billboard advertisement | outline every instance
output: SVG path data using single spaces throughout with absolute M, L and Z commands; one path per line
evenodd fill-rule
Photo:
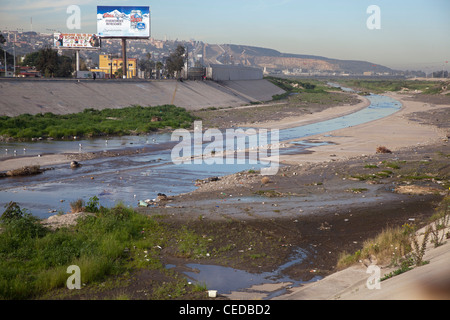
M 94 34 L 67 33 L 55 33 L 53 40 L 54 47 L 65 48 L 76 48 L 93 49 L 100 48 L 100 41 L 98 36 Z
M 101 37 L 135 37 L 150 38 L 150 8 L 147 6 L 97 6 L 97 34 Z

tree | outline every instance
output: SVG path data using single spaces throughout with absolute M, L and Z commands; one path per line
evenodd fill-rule
M 12 64 L 14 63 L 14 59 L 13 55 L 8 53 L 6 50 L 6 47 L 5 43 L 6 41 L 5 36 L 4 38 L 3 34 L 0 34 L 0 44 L 4 46 L 3 47 L 0 52 L 0 56 L 4 64 Z M 4 61 L 5 51 L 6 51 L 6 56 L 6 61 Z
M 55 76 L 56 77 L 70 77 L 74 69 L 73 64 L 72 58 L 65 56 L 59 56 L 57 52 L 50 47 L 46 47 L 36 52 L 31 53 L 26 55 L 23 63 L 22 64 L 27 66 L 34 67 L 44 75 L 47 77 Z
M 157 61 L 155 66 L 156 70 L 156 77 L 159 78 L 160 78 L 160 70 L 162 70 L 164 66 L 162 62 L 158 61 L 158 63 Z
M 58 56 L 58 68 L 57 68 L 55 76 L 58 77 L 71 77 L 71 75 L 74 70 L 72 60 L 70 57 L 64 56 Z
M 36 62 L 36 69 L 46 76 L 47 77 L 54 76 L 58 68 L 58 55 L 56 51 L 49 47 L 46 47 L 46 48 L 39 50 L 39 54 L 37 59 Z
M 138 63 L 140 70 L 144 71 L 144 77 L 147 78 L 151 78 L 153 67 L 155 63 L 154 61 L 150 60 L 151 56 L 150 52 L 146 54 L 146 59 L 140 59 Z
M 122 78 L 123 76 L 123 70 L 122 68 L 118 68 L 120 69 L 116 69 L 118 70 L 114 72 L 115 77 L 118 78 Z
M 178 45 L 175 51 L 169 57 L 166 62 L 166 66 L 167 68 L 168 74 L 173 76 L 173 75 L 177 76 L 179 72 L 183 69 L 184 63 L 185 48 L 181 45 Z
M 26 54 L 26 55 L 22 63 L 20 63 L 24 66 L 27 66 L 32 67 L 37 65 L 37 61 L 39 56 L 39 51 L 35 51 L 37 52 L 34 52 Z

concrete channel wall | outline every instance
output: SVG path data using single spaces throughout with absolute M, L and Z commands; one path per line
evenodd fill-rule
M 108 108 L 120 108 L 132 105 L 152 106 L 170 104 L 192 110 L 210 107 L 220 107 L 239 106 L 259 101 L 270 101 L 273 95 L 280 94 L 284 91 L 266 80 L 247 80 L 215 82 L 211 81 L 178 81 L 172 80 L 150 81 L 120 80 L 98 80 L 28 79 L 0 79 L 0 115 L 14 116 L 26 113 L 33 114 L 51 112 L 57 114 L 65 114 L 79 112 L 87 108 L 101 109 Z

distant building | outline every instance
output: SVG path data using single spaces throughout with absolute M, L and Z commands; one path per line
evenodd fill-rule
M 208 68 L 206 68 L 206 78 L 216 81 L 239 80 L 258 80 L 263 79 L 263 70 L 259 68 L 248 67 L 239 65 L 228 65 L 210 64 Z
M 90 72 L 103 72 L 106 74 L 106 78 L 114 78 L 119 69 L 123 69 L 123 58 L 112 58 L 108 55 L 99 55 L 99 67 L 96 69 L 91 69 Z M 128 64 L 127 69 L 127 78 L 135 78 L 137 75 L 137 59 L 133 58 L 128 58 L 127 60 Z

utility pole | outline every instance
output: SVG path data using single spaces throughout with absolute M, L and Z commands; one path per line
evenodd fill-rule
M 16 34 L 15 37 L 15 41 L 13 43 L 13 77 L 15 77 L 16 73 L 16 55 L 15 50 Z
M 79 53 L 80 51 L 78 48 L 76 51 L 76 70 L 77 72 L 80 71 L 79 57 Z
M 109 79 L 112 79 L 112 66 L 113 62 L 112 58 L 112 54 L 109 54 L 110 68 L 110 75 Z
M 127 65 L 126 48 L 126 38 L 122 38 L 122 48 L 123 66 L 122 68 L 123 72 L 123 78 L 126 79 L 127 77 Z
M 4 61 L 5 63 L 4 68 L 4 72 L 5 72 L 4 76 L 7 77 L 7 60 L 6 49 L 6 45 L 4 45 Z
M 188 47 L 186 44 L 186 54 L 185 52 L 186 58 L 186 80 L 188 80 L 188 76 L 189 60 Z

